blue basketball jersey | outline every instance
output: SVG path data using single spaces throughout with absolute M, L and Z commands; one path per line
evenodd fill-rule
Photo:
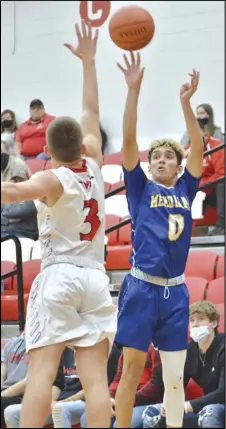
M 124 170 L 124 177 L 127 193 L 127 200 L 132 222 L 132 235 L 133 251 L 130 261 L 132 265 L 138 268 L 145 273 L 155 276 L 167 278 L 173 278 L 182 275 L 184 272 L 190 244 L 192 224 L 191 209 L 191 205 L 198 189 L 200 179 L 195 178 L 185 169 L 184 173 L 179 179 L 174 187 L 167 187 L 163 185 L 155 183 L 147 178 L 141 167 L 139 162 L 132 172 Z

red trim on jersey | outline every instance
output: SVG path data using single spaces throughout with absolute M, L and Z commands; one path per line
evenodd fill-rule
M 72 172 L 77 173 L 87 172 L 87 164 L 85 159 L 83 159 L 82 162 L 82 166 L 79 168 L 75 168 L 67 167 L 65 168 L 69 168 Z

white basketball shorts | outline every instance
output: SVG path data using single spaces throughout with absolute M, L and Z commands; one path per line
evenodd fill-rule
M 37 276 L 32 285 L 28 302 L 25 331 L 27 351 L 36 348 L 63 342 L 69 346 L 75 346 L 86 347 L 91 346 L 104 339 L 108 338 L 111 343 L 114 339 L 117 322 L 117 308 L 113 303 L 108 287 L 109 280 L 107 275 L 99 269 L 82 268 L 66 263 L 59 263 L 48 266 Z

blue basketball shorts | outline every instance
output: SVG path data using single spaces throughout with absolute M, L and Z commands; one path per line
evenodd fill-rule
M 187 349 L 188 341 L 189 307 L 189 296 L 187 287 L 184 283 L 178 286 L 170 286 L 167 297 L 164 295 L 165 287 L 156 285 L 136 278 L 129 273 L 122 283 L 119 300 L 118 326 L 115 340 L 125 346 L 147 352 L 151 341 L 160 351 L 178 351 Z

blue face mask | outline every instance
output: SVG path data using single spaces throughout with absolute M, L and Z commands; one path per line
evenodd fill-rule
M 204 326 L 194 327 L 190 329 L 190 335 L 192 339 L 196 342 L 200 344 L 204 343 L 208 338 L 210 334 L 210 329 L 208 325 Z

